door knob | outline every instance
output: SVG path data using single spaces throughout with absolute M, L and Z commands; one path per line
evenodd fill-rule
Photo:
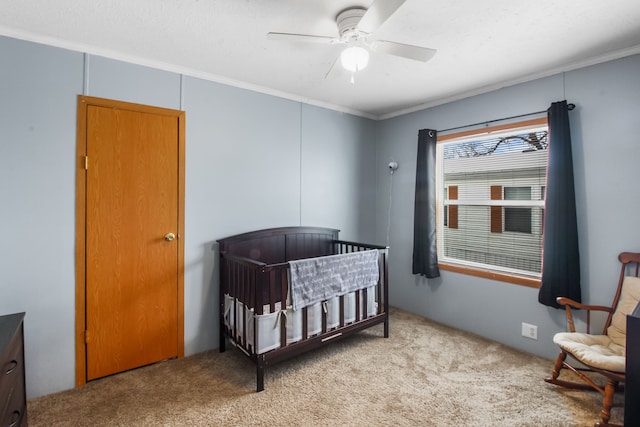
M 176 237 L 174 233 L 167 233 L 164 237 L 165 240 L 168 241 L 173 241 L 175 238 Z

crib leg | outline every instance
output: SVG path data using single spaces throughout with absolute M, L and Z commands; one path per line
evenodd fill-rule
M 219 341 L 219 352 L 221 353 L 225 352 L 226 348 L 225 328 L 223 327 L 225 326 L 221 326 L 220 329 L 219 334 L 220 332 Z
M 257 386 L 255 391 L 260 392 L 264 390 L 264 358 L 262 355 L 258 356 L 256 366 L 257 366 L 256 375 L 256 384 Z
M 387 316 L 384 322 L 384 336 L 385 338 L 389 338 L 389 317 L 387 312 Z

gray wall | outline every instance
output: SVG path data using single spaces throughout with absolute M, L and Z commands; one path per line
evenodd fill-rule
M 378 124 L 370 120 L 160 70 L 8 38 L 0 36 L 0 124 L 1 134 L 0 179 L 0 216 L 6 232 L 1 251 L 0 314 L 25 311 L 27 393 L 30 398 L 74 387 L 75 381 L 75 217 L 75 171 L 77 94 L 186 110 L 185 267 L 185 355 L 218 347 L 216 239 L 255 229 L 291 225 L 311 225 L 341 228 L 343 238 L 370 241 L 375 238 L 375 130 Z
M 634 56 L 541 79 L 383 121 L 377 142 L 378 240 L 386 241 L 391 176 L 381 167 L 393 159 L 401 165 L 393 176 L 390 237 L 391 256 L 390 275 L 390 300 L 391 304 L 447 324 L 485 336 L 529 352 L 551 358 L 556 357 L 557 349 L 552 342 L 553 334 L 565 328 L 564 312 L 538 304 L 536 289 L 443 271 L 440 278 L 428 280 L 411 274 L 413 235 L 413 211 L 418 130 L 424 128 L 443 129 L 544 110 L 553 102 L 566 99 L 578 107 L 570 113 L 580 248 L 583 302 L 606 305 L 610 303 L 619 270 L 617 256 L 620 251 L 640 251 L 640 229 L 637 218 L 640 207 L 637 185 L 640 180 L 640 144 L 637 137 L 640 129 L 640 56 Z M 521 337 L 521 322 L 538 325 L 538 341 Z

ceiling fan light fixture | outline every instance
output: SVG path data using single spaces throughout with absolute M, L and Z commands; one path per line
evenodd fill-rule
M 358 46 L 350 46 L 343 50 L 340 56 L 342 65 L 345 69 L 349 71 L 354 73 L 363 70 L 368 64 L 369 58 L 369 54 L 368 50 L 362 47 Z

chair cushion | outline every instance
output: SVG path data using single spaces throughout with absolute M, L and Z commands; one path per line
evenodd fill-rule
M 592 335 L 583 333 L 571 332 L 563 332 L 555 334 L 553 341 L 564 350 L 570 353 L 579 361 L 585 365 L 621 373 L 625 373 L 625 347 L 617 344 L 610 338 L 606 335 Z
M 640 278 L 628 276 L 623 279 L 621 295 L 616 310 L 613 315 L 611 324 L 607 330 L 607 335 L 617 344 L 624 347 L 626 346 L 626 331 L 627 315 L 633 311 L 640 300 Z

